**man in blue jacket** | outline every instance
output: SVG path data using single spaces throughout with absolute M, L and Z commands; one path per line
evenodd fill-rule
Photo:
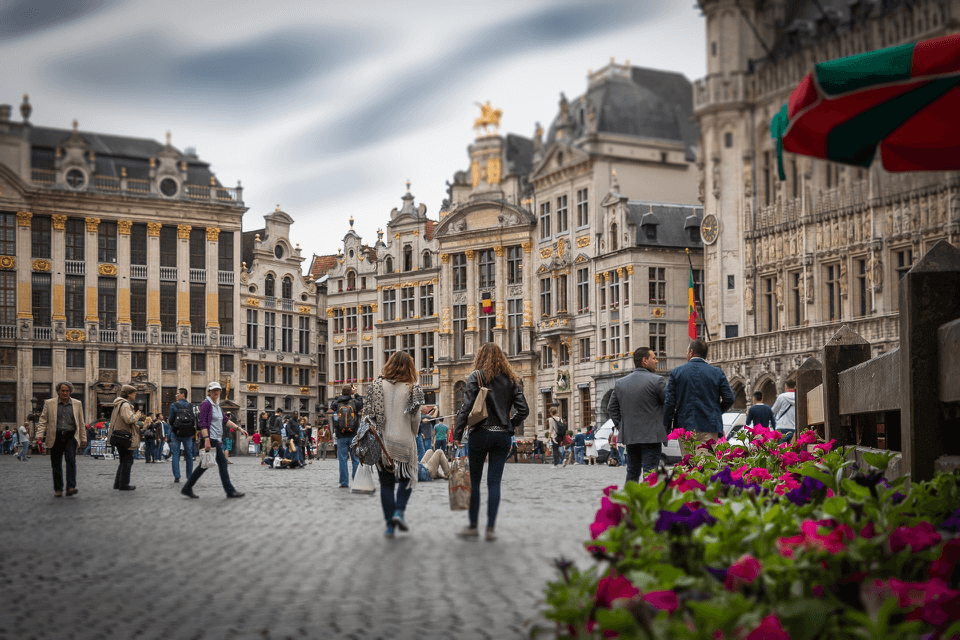
M 721 437 L 723 433 L 722 414 L 734 404 L 735 397 L 726 377 L 720 368 L 708 364 L 705 360 L 709 349 L 703 340 L 697 339 L 691 342 L 687 352 L 687 363 L 672 370 L 668 379 L 663 410 L 663 422 L 668 434 L 675 426 L 695 433 L 697 442 L 701 443 Z M 684 455 L 694 452 L 681 443 L 681 450 Z
M 193 406 L 187 399 L 187 389 L 179 388 L 176 394 L 176 401 L 170 405 L 168 421 L 170 426 L 170 432 L 167 440 L 170 446 L 171 452 L 172 469 L 175 483 L 180 483 L 180 451 L 183 450 L 186 461 L 186 471 L 188 479 L 192 474 L 194 459 L 197 455 L 195 446 L 196 418 Z

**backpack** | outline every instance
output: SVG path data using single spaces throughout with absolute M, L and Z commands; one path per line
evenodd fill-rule
M 336 414 L 338 423 L 340 427 L 340 431 L 343 436 L 350 436 L 354 435 L 356 426 L 356 413 L 352 401 L 348 401 L 339 406 Z
M 193 437 L 196 433 L 196 418 L 194 414 L 193 407 L 188 405 L 188 407 L 178 406 L 174 416 L 173 424 L 171 425 L 173 433 L 178 437 Z
M 152 423 L 143 432 L 143 437 L 145 438 L 152 439 L 156 437 L 156 431 Z
M 555 426 L 557 434 L 556 436 L 556 440 L 562 442 L 567 432 L 568 428 L 566 422 L 559 418 L 554 418 L 555 422 Z

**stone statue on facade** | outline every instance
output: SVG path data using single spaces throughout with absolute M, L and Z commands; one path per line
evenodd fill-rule
M 744 297 L 745 311 L 747 315 L 753 315 L 754 311 L 754 307 L 753 294 L 754 290 L 752 277 L 749 276 L 745 278 Z
M 872 271 L 872 281 L 873 287 L 876 292 L 881 292 L 883 285 L 883 269 L 882 260 L 879 254 L 874 257 Z

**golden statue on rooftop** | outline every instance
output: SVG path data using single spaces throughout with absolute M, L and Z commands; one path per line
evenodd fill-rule
M 481 108 L 481 113 L 480 117 L 476 118 L 474 122 L 473 128 L 479 130 L 480 133 L 485 135 L 489 133 L 496 134 L 499 127 L 502 114 L 502 110 L 493 108 L 488 100 L 485 104 L 475 103 Z M 492 132 L 487 131 L 489 127 L 493 128 Z

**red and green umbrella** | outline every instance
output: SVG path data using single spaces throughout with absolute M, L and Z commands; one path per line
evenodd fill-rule
M 869 167 L 878 149 L 885 169 L 893 172 L 927 170 L 960 170 L 960 33 L 912 44 L 907 44 L 821 63 L 793 91 L 788 102 L 772 120 L 771 133 L 777 140 L 779 176 L 785 180 L 782 159 L 782 150 L 862 167 Z

